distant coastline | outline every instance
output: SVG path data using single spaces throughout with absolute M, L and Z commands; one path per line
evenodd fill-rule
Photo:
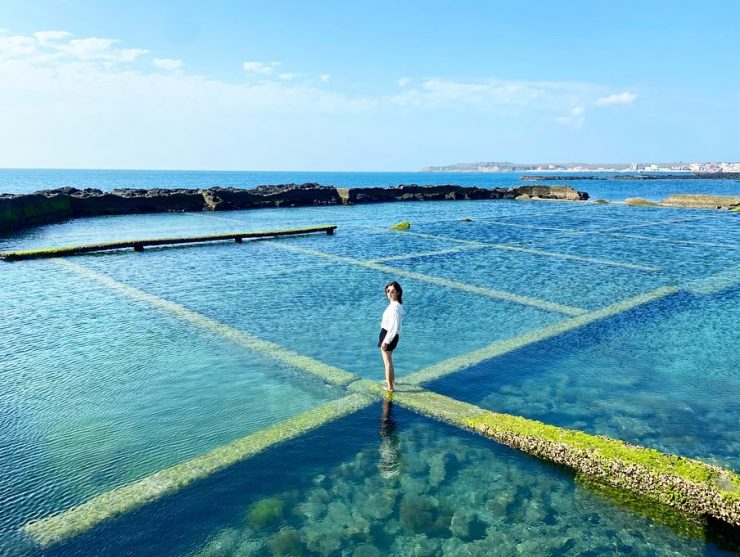
M 674 180 L 678 179 L 683 180 L 710 180 L 715 179 L 736 180 L 740 180 L 740 172 L 721 172 L 717 173 L 693 173 L 679 174 L 673 173 L 651 174 L 646 173 L 640 174 L 622 174 L 611 176 L 595 175 L 569 175 L 565 174 L 559 175 L 529 175 L 520 177 L 520 181 L 566 181 L 589 180 Z
M 447 165 L 422 167 L 421 172 L 449 172 L 507 173 L 549 172 L 556 173 L 567 172 L 574 173 L 603 172 L 620 173 L 624 172 L 641 173 L 645 172 L 652 173 L 705 173 L 715 174 L 722 173 L 740 173 L 740 162 L 644 162 L 622 163 L 582 163 L 578 162 L 560 163 L 514 163 L 506 161 L 500 162 L 482 162 L 458 163 Z

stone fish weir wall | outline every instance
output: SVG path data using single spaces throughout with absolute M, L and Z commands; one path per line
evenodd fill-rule
M 705 516 L 727 523 L 736 536 L 740 522 L 740 477 L 732 471 L 696 460 L 662 453 L 654 449 L 640 447 L 618 440 L 550 425 L 523 417 L 497 413 L 420 388 L 400 389 L 393 397 L 401 405 L 418 412 L 476 432 L 531 455 L 563 465 L 593 480 L 640 495 L 681 511 L 696 519 Z
M 569 186 L 522 186 L 510 189 L 502 188 L 487 189 L 452 185 L 421 186 L 415 185 L 402 185 L 385 188 L 339 188 L 310 183 L 299 185 L 294 184 L 263 186 L 252 189 L 223 188 L 195 189 L 115 189 L 108 193 L 97 189 L 60 188 L 23 195 L 0 194 L 0 232 L 7 232 L 73 218 L 99 216 L 167 212 L 239 210 L 266 207 L 289 207 L 319 205 L 334 205 L 402 201 L 496 199 L 514 199 L 519 196 L 538 197 L 543 199 L 580 200 L 588 199 L 588 193 L 577 191 Z

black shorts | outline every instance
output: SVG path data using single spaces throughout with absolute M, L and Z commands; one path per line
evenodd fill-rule
M 398 343 L 400 335 L 397 334 L 391 342 L 389 343 L 387 351 L 393 351 L 396 347 Z M 387 331 L 383 328 L 381 328 L 378 341 L 378 347 L 381 347 L 384 339 L 387 333 Z

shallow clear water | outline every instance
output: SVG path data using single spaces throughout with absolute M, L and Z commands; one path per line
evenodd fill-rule
M 79 503 L 99 493 L 170 466 L 310 408 L 340 394 L 329 388 L 308 381 L 262 356 L 238 348 L 220 338 L 189 328 L 171 317 L 84 280 L 47 262 L 34 262 L 22 270 L 36 275 L 34 281 L 17 273 L 20 267 L 10 265 L 3 269 L 3 330 L 0 341 L 3 365 L 0 416 L 2 431 L 0 498 L 4 502 L 0 516 L 0 533 L 15 529 L 24 522 Z
M 737 350 L 740 289 L 736 288 L 717 296 L 677 295 L 653 305 L 514 352 L 467 370 L 458 377 L 451 376 L 427 385 L 430 389 L 500 412 L 521 415 L 553 424 L 618 438 L 641 445 L 654 447 L 670 453 L 699 458 L 740 471 L 740 430 L 737 425 L 740 414 L 740 361 Z
M 80 273 L 47 260 L 0 264 L 0 362 L 0 554 L 25 554 L 29 549 L 18 529 L 29 520 L 46 516 L 335 399 L 346 392 L 229 340 L 220 329 L 201 325 L 216 322 L 366 378 L 381 380 L 382 367 L 375 343 L 386 281 L 398 278 L 405 289 L 406 320 L 395 360 L 400 378 L 456 356 L 569 319 L 571 315 L 537 304 L 544 301 L 590 312 L 666 285 L 691 288 L 694 281 L 728 273 L 721 292 L 682 291 L 659 301 L 452 374 L 424 387 L 492 409 L 612 436 L 740 470 L 738 329 L 740 289 L 731 282 L 740 267 L 740 215 L 702 211 L 569 204 L 480 201 L 262 210 L 211 214 L 172 214 L 99 218 L 64 222 L 0 237 L 0 250 L 122 239 L 338 224 L 337 235 L 113 252 L 69 258 Z M 498 554 L 604 554 L 714 554 L 720 546 L 650 520 L 574 482 L 567 472 L 534 461 L 492 443 L 401 412 L 395 431 L 378 436 L 381 408 L 373 407 L 277 448 L 51 550 L 50 554 L 270 554 L 299 547 L 308 554 L 455 554 L 464 551 Z M 283 509 L 279 519 L 257 527 L 244 518 L 256 500 L 278 498 Z M 411 233 L 388 232 L 386 227 L 401 220 L 412 221 Z M 183 319 L 186 309 L 207 320 Z M 398 452 L 401 466 L 385 461 Z M 317 540 L 317 530 L 333 532 Z
M 674 515 L 656 516 L 649 508 L 637 509 L 616 504 L 605 492 L 584 485 L 559 469 L 483 439 L 378 402 L 364 411 L 240 464 L 168 498 L 101 525 L 66 544 L 42 553 L 51 556 L 183 556 L 358 555 L 481 555 L 731 555 L 731 541 L 709 536 Z

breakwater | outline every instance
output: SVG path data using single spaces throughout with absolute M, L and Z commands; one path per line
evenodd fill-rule
M 309 227 L 281 230 L 250 232 L 242 232 L 213 235 L 147 239 L 111 242 L 54 248 L 45 248 L 20 251 L 0 252 L 0 259 L 9 261 L 39 258 L 56 257 L 130 248 L 139 252 L 148 246 L 158 246 L 214 242 L 228 240 L 233 240 L 237 243 L 241 243 L 245 239 L 270 238 L 310 234 L 310 233 L 323 232 L 329 235 L 333 235 L 336 225 Z
M 384 188 L 341 188 L 309 183 L 262 186 L 252 189 L 224 188 L 194 189 L 115 189 L 110 192 L 94 189 L 63 188 L 19 195 L 11 194 L 0 195 L 0 232 L 7 232 L 68 219 L 106 215 L 117 215 L 168 212 L 240 210 L 267 207 L 291 207 L 317 205 L 333 205 L 405 201 L 502 199 L 514 199 L 521 196 L 533 198 L 567 200 L 588 200 L 588 193 L 577 191 L 569 186 L 521 186 L 513 188 L 483 188 L 452 185 L 402 185 Z

